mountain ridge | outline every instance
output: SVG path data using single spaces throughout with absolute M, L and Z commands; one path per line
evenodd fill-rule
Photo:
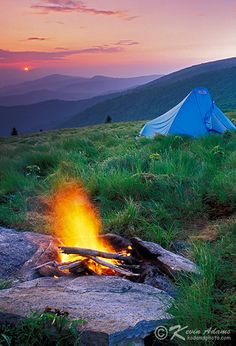
M 81 126 L 102 123 L 109 115 L 113 121 L 124 121 L 152 119 L 164 113 L 177 104 L 194 88 L 198 86 L 207 87 L 218 105 L 225 110 L 230 110 L 236 107 L 236 58 L 231 58 L 218 61 L 192 66 L 163 77 L 139 87 L 133 89 L 126 93 L 122 93 L 106 101 L 98 103 L 94 106 L 90 107 L 71 118 L 63 125 L 67 127 Z
M 25 82 L 0 88 L 0 105 L 5 106 L 11 106 L 31 104 L 48 100 L 56 99 L 72 101 L 76 101 L 80 100 L 129 89 L 146 83 L 160 77 L 160 75 L 150 75 L 137 77 L 121 78 L 102 76 L 96 76 L 89 78 L 54 74 L 30 81 L 25 81 Z

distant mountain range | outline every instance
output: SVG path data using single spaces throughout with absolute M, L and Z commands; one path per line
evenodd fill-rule
M 91 98 L 97 96 L 124 90 L 144 84 L 154 80 L 161 76 L 157 75 L 153 75 L 129 78 L 116 78 L 101 76 L 95 76 L 91 78 L 76 77 L 63 75 L 51 75 L 38 79 L 14 85 L 7 86 L 0 88 L 0 105 L 5 106 L 25 105 L 50 100 L 74 100 L 76 101 Z
M 115 121 L 127 121 L 151 119 L 160 115 L 177 104 L 195 87 L 207 87 L 217 103 L 224 111 L 236 109 L 236 58 L 222 60 L 193 66 L 159 78 L 152 80 L 153 76 L 137 77 L 136 81 L 132 78 L 123 79 L 98 76 L 90 79 L 86 78 L 62 76 L 58 75 L 50 76 L 21 84 L 22 90 L 31 100 L 29 94 L 40 91 L 47 82 L 47 89 L 54 93 L 61 89 L 72 93 L 80 88 L 82 94 L 99 92 L 103 95 L 77 101 L 51 100 L 29 105 L 7 106 L 0 106 L 0 136 L 5 136 L 10 134 L 12 128 L 16 127 L 19 133 L 37 132 L 41 129 L 45 130 L 68 127 L 76 127 L 104 123 L 108 115 Z M 5 92 L 5 97 L 12 97 L 10 93 L 14 93 L 20 89 L 19 85 L 0 89 Z M 148 83 L 137 87 L 132 87 L 132 83 L 148 81 L 144 78 L 151 78 Z M 111 93 L 111 88 L 121 90 L 115 93 Z M 122 90 L 122 85 L 126 85 L 126 90 Z
M 43 130 L 49 130 L 63 127 L 63 125 L 69 118 L 91 106 L 110 97 L 107 95 L 84 100 L 76 101 L 52 100 L 30 105 L 12 106 L 13 107 L 0 106 L 0 136 L 6 136 L 10 135 L 12 128 L 15 127 L 20 134 L 36 132 Z
M 200 86 L 207 87 L 217 104 L 224 110 L 236 109 L 236 58 L 222 60 L 193 66 L 170 74 L 145 85 L 136 88 L 120 95 L 116 95 L 108 100 L 98 103 L 91 107 L 86 109 L 68 120 L 62 125 L 66 127 L 74 127 L 102 123 L 107 116 L 111 117 L 113 121 L 126 121 L 150 119 L 157 117 L 176 105 L 194 88 Z

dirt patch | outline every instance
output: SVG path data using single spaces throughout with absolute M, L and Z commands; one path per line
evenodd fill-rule
M 211 220 L 215 220 L 221 218 L 230 216 L 235 212 L 235 208 L 234 208 L 229 204 L 221 202 L 213 195 L 205 195 L 203 198 L 203 203 L 207 208 L 210 221 Z
M 229 217 L 225 217 L 217 218 L 219 219 L 213 221 L 205 219 L 203 219 L 195 220 L 191 225 L 190 223 L 184 231 L 187 236 L 187 239 L 191 241 L 199 240 L 212 242 L 217 240 L 220 236 L 220 228 L 223 226 L 228 225 L 235 222 L 236 218 L 236 214 L 235 213 Z

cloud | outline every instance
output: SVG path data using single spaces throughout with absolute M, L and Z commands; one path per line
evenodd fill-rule
M 127 11 L 119 10 L 108 10 L 98 9 L 86 6 L 84 2 L 83 1 L 75 0 L 38 0 L 40 1 L 30 7 L 35 10 L 36 10 L 37 13 L 43 14 L 47 14 L 51 12 L 66 12 L 68 13 L 73 12 L 88 13 L 86 14 L 96 15 L 113 16 L 118 17 L 125 20 L 132 20 L 136 18 L 136 16 L 129 16 L 129 15 Z
M 68 51 L 69 49 L 68 48 L 60 47 L 56 47 L 55 50 L 61 50 Z
M 128 46 L 139 45 L 140 43 L 141 42 L 125 39 L 123 40 L 121 40 L 115 43 L 115 45 L 122 46 Z
M 26 41 L 43 41 L 47 40 L 47 38 L 41 37 L 30 37 L 26 39 L 28 40 Z
M 0 63 L 14 63 L 12 62 L 19 63 L 25 61 L 39 61 L 62 60 L 69 56 L 85 54 L 111 53 L 117 53 L 123 50 L 122 46 L 116 45 L 103 45 L 99 46 L 90 47 L 76 50 L 63 49 L 63 47 L 58 47 L 57 51 L 46 52 L 42 51 L 12 51 L 0 49 Z

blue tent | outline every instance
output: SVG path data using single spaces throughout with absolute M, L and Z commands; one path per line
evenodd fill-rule
M 208 134 L 212 132 L 218 133 L 222 133 L 228 130 L 236 130 L 235 126 L 221 110 L 217 106 L 212 99 L 207 89 L 205 88 L 195 88 L 177 105 L 166 113 L 146 123 L 139 134 L 142 136 L 149 137 L 153 137 L 157 134 L 161 134 L 165 135 L 170 134 L 179 134 L 192 136 L 196 137 Z

